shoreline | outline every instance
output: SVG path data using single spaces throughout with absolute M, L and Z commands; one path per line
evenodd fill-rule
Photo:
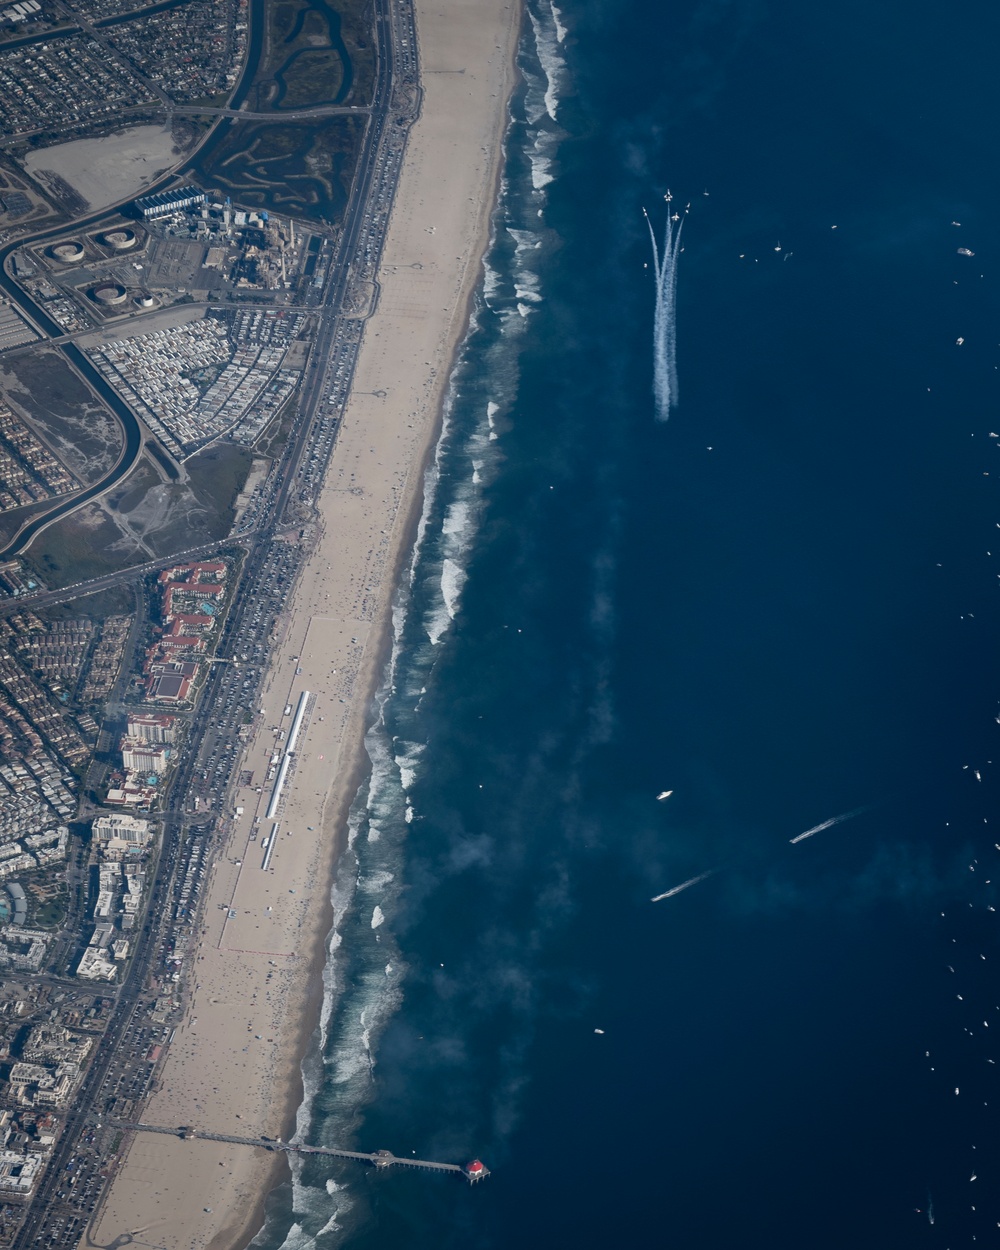
M 420 114 L 410 133 L 380 266 L 378 303 L 367 323 L 337 442 L 318 501 L 319 535 L 300 573 L 281 621 L 260 702 L 266 708 L 243 755 L 242 769 L 265 768 L 281 706 L 308 688 L 316 698 L 290 780 L 272 867 L 260 872 L 258 832 L 265 836 L 260 796 L 242 786 L 232 801 L 245 809 L 220 847 L 206 895 L 197 960 L 191 967 L 188 1006 L 143 1119 L 166 1125 L 189 1123 L 244 1135 L 291 1135 L 303 1096 L 301 1065 L 313 1042 L 323 1006 L 328 945 L 334 922 L 331 888 L 346 842 L 349 810 L 370 768 L 364 741 L 393 646 L 392 607 L 419 533 L 428 470 L 438 446 L 450 379 L 469 328 L 498 196 L 523 12 L 521 0 L 489 0 L 471 16 L 458 0 L 416 2 L 423 93 Z M 260 1230 L 268 1195 L 289 1176 L 288 1158 L 212 1142 L 135 1134 L 89 1232 L 90 1245 L 148 1231 L 165 1247 L 242 1250 Z M 246 1034 L 237 1021 L 249 1011 Z

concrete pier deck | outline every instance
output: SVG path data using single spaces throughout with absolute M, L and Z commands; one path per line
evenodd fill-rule
M 365 1162 L 383 1170 L 393 1165 L 458 1173 L 469 1179 L 481 1179 L 490 1173 L 481 1165 L 474 1178 L 466 1166 L 398 1156 L 387 1150 L 364 1152 L 287 1142 L 275 1139 L 216 1133 L 187 1126 L 174 1128 L 149 1124 L 113 1120 L 114 1126 L 127 1131 L 164 1134 L 187 1140 L 199 1139 L 222 1142 L 290 1153 L 322 1155 Z

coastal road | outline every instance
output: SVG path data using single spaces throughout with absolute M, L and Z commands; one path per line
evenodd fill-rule
M 185 561 L 195 560 L 218 554 L 221 548 L 235 546 L 246 546 L 254 540 L 259 532 L 254 526 L 235 536 L 186 549 L 156 560 L 134 565 L 116 572 L 65 587 L 13 598 L 0 598 L 0 617 L 10 616 L 26 610 L 31 611 L 53 604 L 70 602 L 121 585 L 130 583 L 146 575 Z
M 24 1250 L 42 1235 L 43 1226 L 64 1179 L 66 1166 L 76 1152 L 79 1135 L 86 1126 L 95 1100 L 135 1014 L 156 949 L 166 927 L 169 875 L 157 872 L 152 887 L 144 925 L 136 939 L 133 955 L 118 992 L 109 1022 L 64 1122 L 61 1133 L 32 1202 L 26 1218 L 11 1245 L 11 1250 Z M 161 852 L 161 862 L 168 857 L 171 849 L 165 835 Z
M 373 113 L 373 106 L 352 105 L 348 106 L 328 105 L 318 105 L 296 110 L 274 110 L 266 112 L 250 112 L 239 109 L 174 105 L 169 108 L 169 112 L 175 115 L 208 116 L 224 118 L 236 118 L 242 120 L 265 120 L 273 123 L 294 120 L 307 120 L 334 115 L 364 115 Z
M 27 1217 L 11 1250 L 24 1250 L 42 1235 L 66 1166 L 76 1147 L 78 1136 L 92 1114 L 101 1087 L 132 1020 L 148 976 L 168 931 L 169 899 L 180 846 L 185 836 L 187 802 L 200 755 L 197 746 L 213 716 L 217 695 L 229 666 L 217 665 L 212 667 L 191 723 L 189 741 L 166 799 L 160 853 L 141 930 L 108 1026 L 82 1084 Z M 373 216 L 373 192 L 390 201 L 395 188 L 375 179 L 380 154 L 385 155 L 383 175 L 390 169 L 389 143 L 398 144 L 390 167 L 397 176 L 404 134 L 399 128 L 390 140 L 386 136 L 386 118 L 391 96 L 393 60 L 393 25 L 388 0 L 376 0 L 375 22 L 377 66 L 372 112 L 337 249 L 327 272 L 323 303 L 334 310 L 341 308 L 366 225 L 371 232 Z M 241 628 L 277 530 L 287 522 L 284 515 L 304 449 L 308 447 L 317 408 L 325 396 L 329 358 L 338 333 L 335 320 L 323 318 L 318 330 L 300 400 L 299 429 L 282 463 L 270 525 L 239 537 L 249 547 L 238 587 L 216 653 L 219 659 L 228 658 L 241 639 Z M 215 552 L 226 543 L 216 543 L 63 590 L 0 604 L 0 613 L 80 597 L 191 556 Z M 380 203 L 381 232 L 376 250 L 380 255 L 388 216 L 386 203 Z M 412 39 L 412 17 L 405 34 Z M 12 248 L 0 253 L 0 264 Z
M 61 346 L 101 335 L 100 327 L 90 326 L 83 329 L 61 334 L 47 339 L 47 344 L 51 346 Z M 277 304 L 266 306 L 281 312 L 306 312 L 318 317 L 335 315 L 333 309 L 310 303 Z M 239 307 L 238 303 L 226 303 L 215 301 L 195 301 L 182 305 L 185 311 L 196 309 L 207 310 Z M 37 340 L 4 350 L 2 356 L 3 361 L 37 351 L 40 345 Z M 129 327 L 148 319 L 162 315 L 165 309 L 161 307 L 146 311 L 138 311 L 130 316 Z

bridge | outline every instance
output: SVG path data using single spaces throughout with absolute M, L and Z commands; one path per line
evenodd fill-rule
M 279 1138 L 249 1137 L 200 1130 L 190 1126 L 170 1127 L 111 1119 L 109 1123 L 115 1127 L 132 1132 L 146 1132 L 178 1137 L 184 1140 L 206 1140 L 302 1155 L 319 1155 L 353 1160 L 368 1163 L 382 1170 L 394 1165 L 460 1174 L 472 1184 L 483 1179 L 491 1173 L 478 1159 L 463 1165 L 396 1156 L 387 1150 L 364 1152 L 287 1142 Z
M 370 115 L 373 111 L 372 106 L 322 104 L 296 109 L 256 112 L 235 108 L 170 104 L 166 109 L 160 108 L 146 111 L 168 111 L 175 115 L 208 116 L 246 120 L 266 120 L 270 122 L 309 119 L 338 115 Z

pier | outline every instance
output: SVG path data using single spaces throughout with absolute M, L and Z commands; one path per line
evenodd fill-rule
M 109 1120 L 114 1127 L 131 1132 L 145 1132 L 178 1137 L 184 1140 L 205 1140 L 304 1155 L 320 1155 L 354 1160 L 371 1164 L 378 1169 L 385 1170 L 392 1166 L 426 1169 L 442 1172 L 458 1173 L 471 1183 L 484 1179 L 491 1173 L 478 1159 L 462 1165 L 397 1156 L 387 1150 L 364 1152 L 286 1142 L 279 1138 L 249 1137 L 200 1130 L 190 1126 L 170 1127 L 116 1120 Z

